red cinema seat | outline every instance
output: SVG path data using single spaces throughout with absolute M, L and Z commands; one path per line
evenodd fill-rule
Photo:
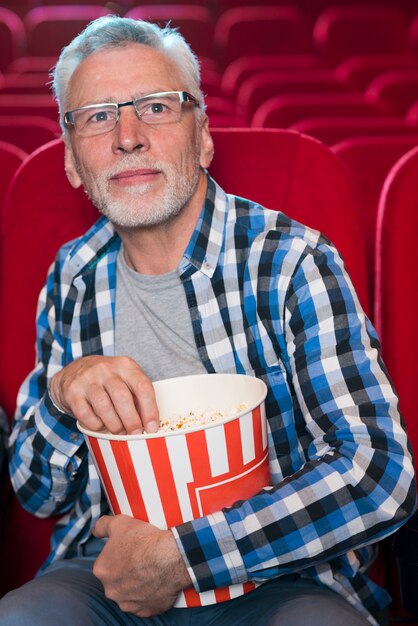
M 57 121 L 59 116 L 57 104 L 53 98 L 52 94 L 0 94 L 0 116 L 7 115 L 42 116 Z
M 314 117 L 303 119 L 293 124 L 290 128 L 314 137 L 328 145 L 332 145 L 341 142 L 346 139 L 357 137 L 361 137 L 395 135 L 403 135 L 407 136 L 418 133 L 402 118 L 398 116 L 352 116 L 332 117 Z
M 398 53 L 406 51 L 406 46 L 408 30 L 406 17 L 401 11 L 393 7 L 385 7 L 382 2 L 381 6 L 340 5 L 328 8 L 318 17 L 313 30 L 313 43 L 315 50 L 333 67 L 348 57 L 363 54 Z
M 418 68 L 407 70 L 394 70 L 386 72 L 376 77 L 369 85 L 365 93 L 366 98 L 372 102 L 380 102 L 384 105 L 389 106 L 392 112 L 399 115 L 404 115 L 415 101 L 418 100 Z
M 23 56 L 16 59 L 8 65 L 7 72 L 13 74 L 20 74 L 43 73 L 48 76 L 52 69 L 55 65 L 58 59 L 58 55 L 54 55 L 52 56 Z
M 0 94 L 46 94 L 48 95 L 52 92 L 49 84 L 51 80 L 47 73 L 41 72 L 36 73 L 26 74 L 16 74 L 8 73 L 3 76 L 3 80 L 0 84 Z
M 24 26 L 20 17 L 13 11 L 0 6 L 0 71 L 5 71 L 10 63 L 25 53 L 26 41 L 26 35 Z
M 256 110 L 266 101 L 270 98 L 276 96 L 302 93 L 307 94 L 341 92 L 347 92 L 347 86 L 336 79 L 332 71 L 327 69 L 320 69 L 294 70 L 278 70 L 261 72 L 247 78 L 241 86 L 236 96 L 236 111 L 250 121 Z
M 369 275 L 374 275 L 376 224 L 377 207 L 384 181 L 394 163 L 403 155 L 418 144 L 418 132 L 416 135 L 406 136 L 367 137 L 348 139 L 332 147 L 332 149 L 346 165 L 352 177 L 360 202 L 362 227 L 367 237 L 367 258 Z M 370 291 L 370 301 L 374 295 Z
M 301 9 L 291 6 L 254 6 L 248 7 L 233 8 L 222 13 L 219 17 L 215 26 L 214 42 L 220 63 L 224 68 L 234 60 L 243 56 L 258 54 L 306 54 L 311 52 L 311 29 L 307 17 Z
M 0 115 L 0 140 L 9 142 L 14 144 L 28 153 L 33 152 L 36 148 L 57 138 L 62 134 L 58 122 L 44 117 L 36 116 L 16 116 Z
M 27 156 L 27 153 L 19 147 L 11 143 L 1 140 L 1 133 L 0 135 L 0 223 L 2 222 L 4 214 L 4 204 L 9 186 L 16 171 L 23 161 Z
M 75 191 L 66 180 L 63 162 L 64 149 L 61 140 L 56 140 L 37 150 L 28 157 L 16 173 L 11 186 L 5 208 L 0 251 L 0 339 L 2 343 L 0 366 L 0 404 L 11 419 L 19 386 L 35 362 L 35 316 L 38 294 L 45 281 L 47 270 L 61 244 L 83 233 L 97 217 L 97 212 L 80 189 Z M 0 550 L 5 567 L 0 568 L 0 596 L 7 590 L 24 583 L 33 576 L 49 552 L 49 539 L 54 520 L 41 520 L 27 513 L 12 495 L 3 516 L 0 538 Z
M 92 5 L 63 5 L 59 6 L 39 6 L 32 9 L 25 15 L 24 22 L 27 34 L 27 55 L 32 56 L 58 56 L 63 48 L 80 32 L 85 28 L 89 22 L 101 16 L 109 14 L 110 10 L 104 6 Z
M 252 199 L 270 208 L 284 212 L 291 217 L 322 232 L 337 246 L 344 258 L 366 313 L 371 314 L 368 299 L 368 278 L 366 272 L 365 239 L 358 213 L 358 208 L 347 171 L 330 149 L 314 139 L 289 130 L 243 129 L 213 129 L 212 134 L 215 146 L 215 156 L 209 171 L 226 191 Z
M 213 15 L 209 8 L 204 6 L 188 4 L 142 4 L 132 9 L 126 13 L 125 17 L 136 19 L 141 19 L 154 22 L 164 26 L 168 23 L 173 27 L 177 27 L 183 36 L 197 55 L 206 57 L 213 58 L 214 54 L 213 42 L 214 30 L 214 22 Z
M 222 76 L 222 80 L 221 85 L 223 93 L 228 97 L 235 97 L 240 87 L 246 79 L 260 72 L 275 70 L 292 70 L 296 71 L 301 70 L 317 69 L 321 66 L 319 61 L 314 55 L 281 54 L 275 55 L 254 55 L 241 57 L 231 62 L 226 68 Z
M 254 114 L 251 123 L 251 127 L 285 128 L 304 118 L 310 117 L 387 115 L 388 111 L 379 104 L 369 103 L 361 93 L 337 93 L 333 92 L 324 94 L 300 94 L 276 96 L 263 103 Z
M 375 312 L 376 326 L 382 340 L 382 355 L 400 397 L 400 407 L 406 422 L 416 460 L 418 457 L 418 421 L 416 417 L 416 397 L 415 388 L 418 378 L 418 336 L 414 329 L 416 324 L 418 305 L 418 267 L 416 261 L 416 234 L 418 230 L 418 146 L 405 154 L 391 168 L 385 180 L 379 202 L 377 219 Z
M 341 62 L 335 69 L 335 74 L 338 79 L 346 82 L 354 88 L 365 91 L 368 86 L 374 78 L 383 73 L 392 70 L 409 69 L 418 70 L 418 54 L 405 53 L 393 54 L 363 55 L 353 56 Z

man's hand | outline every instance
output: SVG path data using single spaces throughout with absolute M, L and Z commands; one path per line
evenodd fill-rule
M 114 434 L 152 432 L 157 432 L 159 425 L 159 415 L 152 383 L 134 360 L 128 357 L 86 356 L 73 361 L 52 377 L 50 391 L 53 402 L 64 412 L 74 416 L 87 429 L 97 431 L 105 429 Z
M 98 520 L 93 532 L 96 537 L 109 537 L 93 568 L 93 573 L 103 584 L 106 597 L 116 602 L 122 611 L 134 614 L 140 618 L 160 614 L 172 607 L 180 591 L 191 585 L 191 580 L 178 549 L 173 535 L 170 530 L 161 530 L 152 525 L 124 515 L 104 516 Z

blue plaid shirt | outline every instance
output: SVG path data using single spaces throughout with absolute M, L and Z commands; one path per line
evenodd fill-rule
M 174 527 L 173 532 L 197 591 L 251 580 L 260 582 L 289 573 L 314 579 L 341 594 L 374 624 L 373 614 L 388 601 L 387 594 L 368 579 L 366 571 L 374 552 L 371 544 L 395 531 L 415 509 L 415 483 L 410 448 L 398 410 L 398 401 L 381 361 L 376 333 L 363 313 L 339 255 L 327 238 L 285 216 L 243 199 L 226 194 L 209 178 L 208 191 L 200 219 L 178 268 L 187 299 L 198 352 L 207 372 L 241 372 L 264 379 L 269 389 L 266 404 L 269 427 L 270 467 L 274 485 L 250 499 L 220 512 Z M 20 390 L 12 437 L 11 477 L 22 506 L 40 517 L 61 515 L 52 539 L 52 550 L 46 565 L 54 560 L 76 556 L 100 516 L 109 511 L 97 473 L 73 418 L 58 411 L 46 390 L 51 377 L 72 360 L 90 354 L 114 355 L 116 260 L 121 241 L 110 223 L 102 217 L 83 237 L 61 248 L 41 293 L 37 318 L 37 365 Z

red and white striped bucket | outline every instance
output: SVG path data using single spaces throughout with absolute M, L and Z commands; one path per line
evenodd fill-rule
M 79 426 L 83 433 L 101 479 L 113 514 L 127 514 L 165 529 L 220 510 L 239 500 L 249 498 L 270 484 L 265 408 L 266 386 L 261 380 L 249 376 L 233 374 L 210 374 L 175 378 L 153 383 L 161 418 L 174 414 L 182 414 L 197 407 L 225 409 L 245 403 L 246 408 L 232 417 L 201 427 L 139 435 L 113 435 L 109 433 L 88 431 Z M 190 588 L 179 594 L 175 607 L 201 606 L 232 599 L 255 588 L 254 583 L 246 583 L 199 593 Z

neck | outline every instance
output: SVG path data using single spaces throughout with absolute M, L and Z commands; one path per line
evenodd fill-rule
M 164 224 L 153 226 L 127 229 L 116 226 L 115 228 L 122 240 L 125 258 L 129 267 L 142 274 L 157 275 L 173 272 L 178 266 L 197 224 L 206 195 L 207 185 L 206 175 L 201 174 L 196 191 L 190 200 L 176 217 Z

